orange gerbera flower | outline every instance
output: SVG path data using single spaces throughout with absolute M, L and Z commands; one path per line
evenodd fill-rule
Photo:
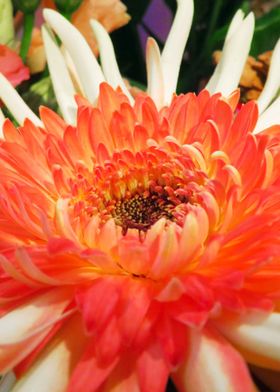
M 221 62 L 207 86 L 211 92 L 222 89 L 224 94 L 203 91 L 197 96 L 193 93 L 177 96 L 174 91 L 184 44 L 178 41 L 178 34 L 189 35 L 192 1 L 178 1 L 179 13 L 162 54 L 153 40 L 148 42 L 148 93 L 138 94 L 134 102 L 119 73 L 110 41 L 103 28 L 96 22 L 91 23 L 100 46 L 102 69 L 98 65 L 89 48 L 76 30 L 55 11 L 45 11 L 45 18 L 66 46 L 84 97 L 73 98 L 74 88 L 63 56 L 47 31 L 43 31 L 50 72 L 61 111 L 69 124 L 47 108 L 41 108 L 41 120 L 31 112 L 0 74 L 0 95 L 21 125 L 18 129 L 7 119 L 3 126 L 3 137 L 0 141 L 0 289 L 1 312 L 0 325 L 0 373 L 13 372 L 17 375 L 13 392 L 37 391 L 44 392 L 121 392 L 126 391 L 163 392 L 170 376 L 181 392 L 252 392 L 256 390 L 245 362 L 278 371 L 280 367 L 279 311 L 280 263 L 280 125 L 271 125 L 279 116 L 279 98 L 269 107 L 275 88 L 276 63 L 279 55 L 279 43 L 274 53 L 267 84 L 260 103 L 251 102 L 236 109 L 240 93 L 226 94 L 243 71 L 239 63 L 230 68 L 232 79 L 227 78 L 229 59 L 232 48 L 245 62 L 253 28 L 253 16 L 244 19 L 239 12 L 231 25 Z M 234 28 L 238 37 L 245 37 L 242 51 L 238 51 Z M 258 106 L 264 112 L 259 119 Z
M 184 383 L 188 391 L 203 390 L 204 383 L 223 382 L 224 390 L 254 391 L 244 360 L 225 338 L 239 346 L 253 363 L 279 369 L 279 346 L 265 335 L 250 335 L 252 328 L 258 331 L 279 322 L 278 312 L 261 318 L 251 325 L 252 315 L 264 315 L 272 310 L 279 295 L 280 198 L 279 185 L 280 155 L 277 139 L 280 135 L 280 127 L 256 136 L 252 134 L 257 118 L 256 103 L 245 104 L 238 114 L 233 113 L 239 96 L 235 94 L 226 102 L 218 93 L 212 96 L 206 91 L 174 97 L 170 106 L 158 111 L 150 98 L 144 95 L 138 96 L 133 108 L 124 94 L 103 83 L 96 108 L 79 98 L 77 127 L 68 126 L 55 114 L 45 107 L 40 112 L 45 129 L 36 127 L 28 120 L 18 131 L 7 119 L 0 150 L 1 168 L 1 307 L 3 316 L 0 320 L 1 340 L 0 362 L 2 373 L 13 368 L 19 380 L 15 390 L 41 390 L 47 382 L 46 390 L 91 391 L 133 390 L 150 391 L 163 391 L 170 373 L 179 386 Z M 215 353 L 212 374 L 201 364 Z

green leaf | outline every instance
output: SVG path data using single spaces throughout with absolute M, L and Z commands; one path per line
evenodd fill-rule
M 30 108 L 37 114 L 41 105 L 49 106 L 48 107 L 58 112 L 58 105 L 54 93 L 50 77 L 48 76 L 31 85 L 28 91 L 25 92 L 21 95 Z
M 280 8 L 275 8 L 273 10 L 256 20 L 254 36 L 253 37 L 250 53 L 252 56 L 256 56 L 268 50 L 273 49 L 280 35 Z M 229 25 L 227 24 L 219 29 L 215 31 L 213 35 L 210 38 L 208 44 L 209 51 L 208 54 L 217 49 L 219 49 L 222 47 Z M 243 2 L 242 10 L 248 10 L 248 6 L 247 2 Z
M 273 49 L 276 43 L 280 36 L 280 8 L 276 8 L 271 11 L 258 19 L 257 18 L 256 24 L 255 31 L 252 43 L 250 54 L 256 56 L 268 50 Z

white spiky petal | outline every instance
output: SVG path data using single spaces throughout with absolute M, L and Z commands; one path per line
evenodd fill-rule
M 192 23 L 194 8 L 193 0 L 177 0 L 177 9 L 173 23 L 164 47 L 161 58 L 162 68 L 164 83 L 164 103 L 169 104 L 171 100 L 173 93 L 175 93 L 182 59 Z
M 100 50 L 100 55 L 102 67 L 103 72 L 107 82 L 114 88 L 121 87 L 124 93 L 126 94 L 132 104 L 134 101 L 129 91 L 126 86 L 120 73 L 118 65 L 116 59 L 114 48 L 109 35 L 103 26 L 96 20 L 91 20 L 90 24 L 96 39 Z
M 243 11 L 239 9 L 235 14 L 229 26 L 225 39 L 224 43 L 224 47 L 225 49 L 225 45 L 229 40 L 232 36 L 238 27 L 241 25 L 244 18 L 244 13 Z M 219 62 L 216 67 L 206 87 L 207 88 L 209 92 L 213 91 L 217 83 L 220 76 L 221 70 L 221 62 Z
M 238 11 L 230 26 L 224 45 L 222 52 L 222 57 L 206 87 L 210 93 L 214 94 L 214 93 L 219 92 L 226 96 L 230 94 L 238 86 L 249 52 L 254 30 L 254 16 L 251 12 L 245 19 L 241 21 L 242 12 Z
M 148 38 L 146 49 L 146 56 L 147 78 L 147 92 L 149 96 L 153 99 L 158 109 L 162 107 L 164 103 L 164 86 L 162 68 L 161 61 L 161 57 L 159 48 L 156 42 L 153 38 Z
M 255 128 L 254 131 L 255 134 L 259 133 L 265 129 L 271 126 L 276 124 L 280 124 L 280 97 L 278 97 L 261 115 L 259 118 Z
M 86 96 L 91 102 L 95 102 L 98 96 L 100 83 L 105 81 L 102 71 L 97 61 L 85 39 L 82 35 L 72 24 L 56 11 L 49 9 L 43 9 L 43 15 L 46 21 L 56 33 L 68 51 L 74 63 L 83 87 Z
M 63 117 L 67 122 L 71 124 L 75 124 L 76 120 L 76 116 L 77 106 L 74 99 L 75 91 L 74 87 L 62 54 L 59 48 L 50 35 L 47 29 L 43 25 L 42 33 L 48 65 L 51 78 L 56 98 L 61 111 Z
M 280 64 L 280 39 L 279 39 L 274 49 L 272 54 L 271 61 L 267 78 L 264 88 L 259 97 L 257 101 L 258 102 L 259 112 L 262 113 L 268 106 L 271 102 L 275 96 L 280 87 L 280 68 L 279 70 Z
M 10 82 L 6 79 L 4 75 L 0 73 L 0 98 L 4 103 L 19 124 L 23 125 L 25 119 L 27 118 L 31 120 L 36 126 L 42 126 L 41 120 L 37 117 L 20 96 Z

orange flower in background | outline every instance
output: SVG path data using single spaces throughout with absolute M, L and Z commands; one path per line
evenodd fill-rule
M 126 6 L 119 0 L 84 0 L 78 10 L 73 14 L 72 19 L 73 24 L 79 29 L 84 36 L 94 52 L 94 53 L 98 53 L 96 41 L 89 23 L 90 19 L 96 19 L 103 25 L 108 32 L 111 32 L 123 26 L 129 22 L 130 16 L 128 15 Z M 43 7 L 55 8 L 53 0 L 43 0 Z
M 279 301 L 280 194 L 279 189 L 280 152 L 279 148 L 280 126 L 275 126 L 257 135 L 251 134 L 259 115 L 254 101 L 244 105 L 237 114 L 235 109 L 239 96 L 235 92 L 226 101 L 219 93 L 212 96 L 207 92 L 174 96 L 171 104 L 158 111 L 150 97 L 140 93 L 132 107 L 124 94 L 102 83 L 96 108 L 82 98 L 76 98 L 79 106 L 76 126 L 69 126 L 47 107 L 40 110 L 44 128 L 38 128 L 28 120 L 17 130 L 8 119 L 4 125 L 4 137 L 0 145 L 1 174 L 0 221 L 1 273 L 0 296 L 2 317 L 0 321 L 0 373 L 14 370 L 18 379 L 14 391 L 164 391 L 168 377 L 172 377 L 180 391 L 250 392 L 255 390 L 244 360 L 263 367 L 280 370 L 279 342 L 273 335 L 280 321 L 277 305 Z
M 273 51 L 268 51 L 258 56 L 256 60 L 253 56 L 249 56 L 246 62 L 239 84 L 241 91 L 241 99 L 244 103 L 250 100 L 257 100 L 264 88 L 268 73 L 270 63 Z M 215 64 L 219 63 L 222 53 L 221 51 L 215 51 L 212 56 Z
M 25 80 L 28 80 L 30 76 L 28 67 L 24 65 L 20 57 L 16 52 L 5 45 L 0 45 L 0 72 L 5 75 L 6 78 L 11 82 L 14 87 L 18 85 Z
M 42 72 L 44 69 L 46 65 L 46 57 L 41 33 L 40 29 L 36 28 L 34 28 L 32 33 L 32 37 L 30 46 L 27 55 L 27 64 L 32 74 L 35 73 Z

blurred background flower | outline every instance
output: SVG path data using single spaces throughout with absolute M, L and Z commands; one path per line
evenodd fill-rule
M 5 45 L 0 45 L 0 72 L 4 74 L 9 81 L 15 86 L 19 85 L 23 81 L 29 79 L 30 75 L 28 67 L 24 65 L 21 58 L 16 52 Z
M 89 19 L 96 19 L 105 27 L 108 32 L 111 32 L 125 25 L 129 22 L 130 18 L 129 14 L 127 13 L 127 9 L 123 2 L 119 0 L 82 0 L 79 7 L 73 14 L 71 20 L 76 27 L 80 30 L 87 40 L 94 52 L 97 54 L 97 46 L 91 29 L 89 23 Z M 43 0 L 42 3 L 43 7 L 56 8 L 61 1 Z
M 28 67 L 24 65 L 22 60 L 16 52 L 15 49 L 15 39 L 14 30 L 13 13 L 13 9 L 12 4 L 10 0 L 1 0 L 0 3 L 0 72 L 11 82 L 13 86 L 17 86 L 23 81 L 29 79 L 30 75 Z

